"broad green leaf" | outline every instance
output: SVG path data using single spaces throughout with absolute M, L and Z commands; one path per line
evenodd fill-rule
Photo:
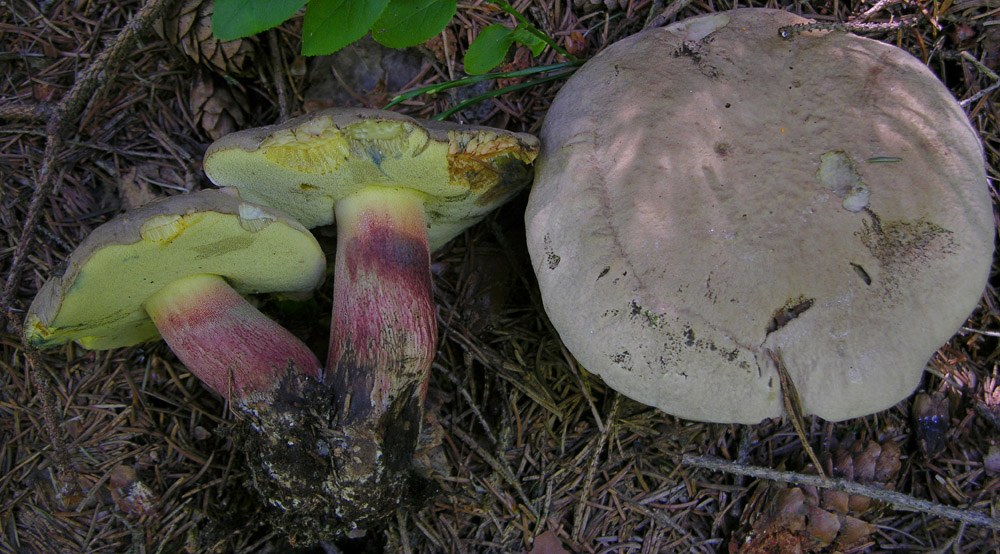
M 361 38 L 370 28 L 387 6 L 389 0 L 309 0 L 303 24 L 302 55 L 323 55 L 335 52 Z
M 249 36 L 263 31 L 278 25 L 288 19 L 298 11 L 309 0 L 215 0 L 213 17 L 212 22 L 214 35 L 217 39 L 226 41 Z
M 500 24 L 494 24 L 483 29 L 470 45 L 465 55 L 464 66 L 467 73 L 474 75 L 485 73 L 502 63 L 509 48 L 513 43 L 514 32 Z
M 543 40 L 526 29 L 522 26 L 518 26 L 514 31 L 512 36 L 513 40 L 524 45 L 529 47 L 535 57 L 539 56 L 545 48 L 546 44 Z
M 403 48 L 419 44 L 435 36 L 445 27 L 455 14 L 456 8 L 456 0 L 390 0 L 388 5 L 379 18 L 372 27 L 372 36 L 383 45 L 393 48 Z

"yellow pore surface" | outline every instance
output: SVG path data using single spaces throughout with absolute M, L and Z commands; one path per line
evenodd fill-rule
M 322 253 L 312 236 L 286 224 L 269 218 L 255 207 L 243 203 L 240 214 L 202 212 L 185 215 L 157 215 L 144 222 L 139 231 L 142 240 L 128 244 L 114 244 L 95 249 L 85 260 L 70 259 L 70 266 L 61 277 L 50 279 L 43 287 L 29 312 L 25 332 L 29 341 L 39 346 L 51 346 L 75 340 L 88 349 L 103 349 L 130 345 L 159 338 L 159 334 L 146 314 L 143 305 L 147 298 L 176 280 L 192 274 L 209 274 L 221 276 L 240 293 L 311 290 L 322 280 L 325 263 Z
M 375 186 L 410 189 L 424 194 L 432 248 L 439 246 L 499 204 L 526 182 L 507 166 L 511 161 L 525 168 L 533 161 L 536 150 L 527 151 L 513 137 L 481 129 L 469 131 L 449 130 L 446 140 L 436 140 L 418 124 L 407 121 L 370 119 L 338 128 L 330 116 L 319 116 L 293 128 L 279 130 L 262 141 L 254 151 L 235 146 L 214 152 L 205 160 L 206 170 L 216 184 L 238 188 L 243 199 L 272 206 L 287 213 L 309 228 L 333 223 L 335 202 L 364 187 Z

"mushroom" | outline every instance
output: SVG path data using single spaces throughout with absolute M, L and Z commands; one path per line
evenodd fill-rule
M 24 327 L 26 342 L 43 348 L 74 341 L 91 350 L 128 346 L 162 337 L 187 368 L 211 389 L 244 407 L 262 400 L 290 377 L 320 380 L 320 363 L 303 343 L 248 303 L 240 293 L 311 291 L 324 278 L 325 258 L 315 238 L 296 221 L 270 208 L 251 204 L 219 191 L 207 191 L 158 200 L 117 217 L 94 230 L 69 257 L 64 268 L 42 286 L 29 309 Z
M 237 132 L 214 142 L 205 154 L 204 171 L 217 186 L 236 188 L 241 198 L 281 208 L 309 228 L 337 222 L 337 249 L 334 267 L 333 320 L 325 380 L 332 390 L 341 440 L 334 445 L 337 480 L 335 489 L 347 521 L 387 511 L 400 504 L 414 450 L 430 368 L 436 350 L 437 332 L 430 271 L 430 253 L 512 197 L 529 181 L 539 142 L 532 135 L 444 122 L 421 122 L 407 116 L 385 111 L 352 108 L 325 110 L 273 126 Z
M 542 149 L 526 214 L 529 249 L 547 313 L 563 341 L 579 362 L 624 395 L 677 416 L 700 421 L 753 423 L 782 414 L 781 364 L 787 369 L 788 393 L 796 390 L 804 412 L 834 421 L 887 409 L 914 391 L 929 357 L 962 325 L 982 294 L 990 267 L 994 232 L 981 144 L 956 100 L 921 62 L 894 46 L 848 34 L 812 31 L 783 40 L 778 29 L 808 21 L 777 10 L 742 9 L 688 19 L 664 28 L 645 31 L 610 46 L 574 74 L 556 97 L 541 129 Z

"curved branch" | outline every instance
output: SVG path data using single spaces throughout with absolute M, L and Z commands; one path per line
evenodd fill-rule
M 112 39 L 75 81 L 73 85 L 56 106 L 49 108 L 40 106 L 11 108 L 5 115 L 12 118 L 25 119 L 45 119 L 47 137 L 37 184 L 31 199 L 0 299 L 0 329 L 12 318 L 11 303 L 23 272 L 27 255 L 34 241 L 35 230 L 42 207 L 59 180 L 56 158 L 62 148 L 64 138 L 73 131 L 75 121 L 89 102 L 100 94 L 113 77 L 113 72 L 118 63 L 132 52 L 138 37 L 176 0 L 148 0 L 129 20 L 116 37 Z

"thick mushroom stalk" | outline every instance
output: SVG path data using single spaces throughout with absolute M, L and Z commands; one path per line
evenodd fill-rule
M 116 348 L 164 338 L 181 361 L 205 384 L 231 401 L 232 407 L 241 413 L 232 435 L 250 462 L 257 489 L 283 492 L 266 497 L 285 508 L 299 508 L 298 498 L 317 503 L 335 487 L 323 479 L 329 477 L 330 453 L 342 443 L 328 432 L 332 404 L 321 381 L 320 363 L 304 344 L 244 300 L 241 294 L 275 292 L 306 293 L 323 281 L 328 264 L 317 240 L 301 225 L 282 212 L 218 191 L 204 191 L 162 199 L 121 215 L 94 230 L 68 258 L 63 268 L 43 285 L 28 311 L 24 327 L 26 341 L 42 348 L 74 341 L 91 350 Z M 325 521 L 338 518 L 326 510 L 319 515 Z
M 348 108 L 322 111 L 273 126 L 236 132 L 212 144 L 205 156 L 205 172 L 216 185 L 237 188 L 240 198 L 277 207 L 308 227 L 337 223 L 338 230 L 331 337 L 325 384 L 331 394 L 308 404 L 313 424 L 297 427 L 314 430 L 311 436 L 302 435 L 302 444 L 316 444 L 314 451 L 280 465 L 277 450 L 261 457 L 273 461 L 254 470 L 257 488 L 281 510 L 277 515 L 283 528 L 303 537 L 323 539 L 345 533 L 356 536 L 364 529 L 380 525 L 397 510 L 422 498 L 410 468 L 422 419 L 422 406 L 437 339 L 429 254 L 498 207 L 531 181 L 532 165 L 539 146 L 536 137 L 492 128 L 423 121 L 386 111 Z M 289 468 L 276 479 L 275 467 Z
M 320 364 L 309 348 L 288 331 L 256 309 L 217 275 L 198 274 L 173 281 L 149 298 L 144 305 L 146 311 L 173 352 L 196 377 L 225 398 L 241 399 L 257 393 L 270 392 L 288 374 L 303 374 L 316 379 L 320 377 Z
M 204 191 L 155 201 L 117 217 L 94 230 L 68 258 L 63 268 L 45 283 L 30 306 L 24 326 L 25 341 L 43 348 L 74 341 L 89 349 L 110 349 L 162 339 L 201 382 L 229 400 L 231 406 L 241 414 L 231 435 L 253 466 L 268 469 L 253 474 L 259 488 L 295 489 L 316 487 L 316 475 L 327 475 L 326 460 L 313 455 L 315 450 L 334 443 L 315 431 L 325 428 L 329 408 L 318 360 L 301 341 L 250 305 L 240 294 L 272 292 L 305 293 L 322 283 L 327 265 L 319 243 L 303 226 L 277 210 L 243 201 L 235 195 L 214 191 Z
M 333 318 L 326 378 L 333 390 L 344 423 L 350 425 L 362 421 L 378 421 L 398 401 L 408 403 L 411 397 L 417 410 L 422 405 L 429 372 L 436 348 L 436 323 L 432 292 L 427 228 L 421 194 L 411 190 L 369 187 L 340 200 L 336 206 L 338 235 L 334 274 Z
M 408 493 L 410 464 L 417 441 L 429 372 L 436 348 L 436 323 L 431 284 L 429 246 L 422 194 L 405 188 L 366 187 L 340 200 L 336 206 L 338 241 L 334 270 L 333 316 L 326 380 L 333 394 L 333 405 L 339 415 L 339 429 L 331 449 L 338 462 L 336 494 L 347 509 L 340 512 L 350 521 L 366 520 L 372 514 L 390 513 Z

